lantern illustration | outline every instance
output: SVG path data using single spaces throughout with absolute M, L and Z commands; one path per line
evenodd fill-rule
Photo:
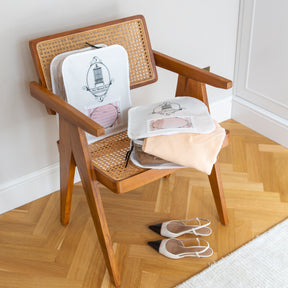
M 110 72 L 107 66 L 96 56 L 92 58 L 92 60 L 88 69 L 86 77 L 86 84 L 83 88 L 93 94 L 99 102 L 103 102 L 104 99 L 107 94 L 109 89 L 112 84 L 112 82 Z

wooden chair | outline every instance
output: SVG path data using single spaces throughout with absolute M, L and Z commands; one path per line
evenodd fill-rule
M 151 49 L 150 42 L 144 18 L 143 16 L 134 16 L 118 20 L 40 38 L 30 41 L 30 47 L 33 58 L 41 83 L 30 82 L 31 95 L 46 105 L 47 110 L 49 114 L 59 114 L 59 130 L 60 138 L 58 143 L 60 158 L 61 223 L 67 225 L 69 220 L 75 168 L 77 165 L 90 210 L 110 275 L 116 286 L 120 286 L 120 279 L 104 211 L 97 183 L 99 181 L 115 193 L 124 193 L 163 177 L 169 175 L 176 170 L 170 169 L 161 170 L 145 169 L 134 166 L 131 162 L 125 169 L 125 155 L 129 148 L 130 142 L 125 131 L 88 145 L 84 131 L 96 136 L 104 135 L 104 128 L 51 92 L 50 65 L 52 59 L 58 54 L 71 50 L 87 47 L 86 42 L 93 44 L 104 43 L 108 45 L 119 43 L 127 50 L 129 57 L 131 89 L 149 84 L 157 81 L 156 65 L 179 74 L 176 92 L 176 96 L 191 96 L 202 100 L 209 107 L 206 91 L 205 83 L 219 88 L 228 89 L 233 85 L 231 81 L 196 67 L 177 60 Z M 219 163 L 215 163 L 209 179 L 220 221 L 224 224 L 228 224 L 228 220 L 219 167 Z M 229 132 L 227 131 L 223 147 L 229 145 Z

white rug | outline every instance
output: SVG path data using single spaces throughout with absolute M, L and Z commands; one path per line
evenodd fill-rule
M 277 225 L 265 233 L 248 243 L 229 255 L 223 258 L 200 273 L 183 283 L 174 288 L 190 288 L 194 287 L 201 288 L 247 288 L 281 288 L 288 287 L 288 218 L 285 221 Z

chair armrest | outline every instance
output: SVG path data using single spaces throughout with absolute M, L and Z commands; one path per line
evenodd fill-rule
M 79 127 L 89 133 L 97 137 L 105 134 L 104 127 L 97 123 L 75 108 L 53 93 L 36 82 L 30 82 L 30 92 L 32 96 L 38 100 L 43 103 L 49 108 L 58 113 L 66 120 L 72 124 Z
M 179 74 L 197 81 L 219 88 L 228 89 L 232 87 L 232 81 L 212 73 L 197 67 L 176 59 L 161 53 L 153 50 L 153 54 L 155 59 L 156 65 L 160 67 Z

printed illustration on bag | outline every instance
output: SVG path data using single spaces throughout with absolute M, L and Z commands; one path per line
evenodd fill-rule
M 82 88 L 86 90 L 93 94 L 99 102 L 103 102 L 104 99 L 107 94 L 109 89 L 112 84 L 112 81 L 109 69 L 108 68 L 101 60 L 99 57 L 95 56 L 92 60 L 88 69 L 86 77 L 86 84 L 87 85 Z
M 185 128 L 192 128 L 193 126 L 191 117 L 187 116 L 179 116 L 175 117 L 167 117 L 156 119 L 152 119 L 148 121 L 148 123 L 149 131 L 153 131 L 165 129 Z
M 164 102 L 159 105 L 156 106 L 153 110 L 152 114 L 168 115 L 166 116 L 168 116 L 176 112 L 183 110 L 180 104 L 176 103 L 175 103 L 168 101 L 169 102 Z
M 166 101 L 154 107 L 152 114 L 156 114 L 160 115 L 160 117 L 156 119 L 151 119 L 147 121 L 148 127 L 148 131 L 155 131 L 164 129 L 168 129 L 189 128 L 193 127 L 191 117 L 187 116 L 173 116 L 171 115 L 175 113 L 183 110 L 183 109 L 179 103 L 172 102 L 170 101 Z
M 115 101 L 117 102 L 107 104 L 100 106 L 94 107 L 90 107 L 86 110 L 88 110 L 88 116 L 106 129 L 118 126 L 121 123 L 120 118 L 120 105 L 118 101 Z

